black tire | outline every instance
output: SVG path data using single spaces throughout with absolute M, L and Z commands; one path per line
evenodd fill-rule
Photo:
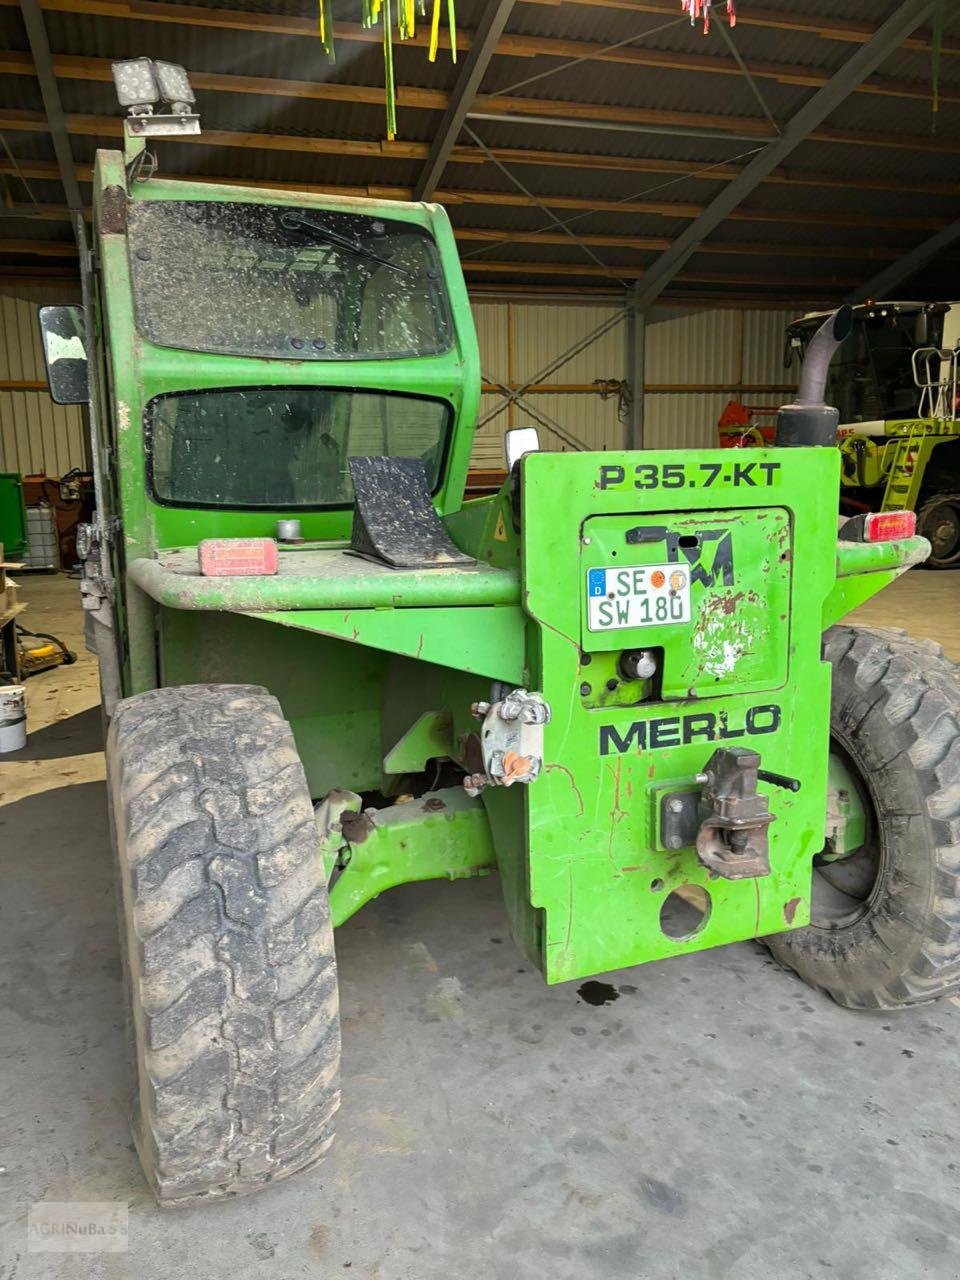
M 917 511 L 917 531 L 931 542 L 931 554 L 921 567 L 936 570 L 960 568 L 960 493 L 939 493 L 925 500 Z
M 311 1165 L 330 1147 L 339 1099 L 340 1032 L 334 943 L 313 808 L 292 735 L 275 698 L 257 686 L 211 686 L 163 688 L 120 701 L 111 722 L 107 746 L 108 776 L 121 891 L 124 964 L 139 1071 L 133 1133 L 148 1182 L 161 1205 L 186 1204 L 247 1193 Z
M 831 724 L 832 748 L 844 755 L 869 812 L 867 843 L 851 859 L 815 869 L 810 926 L 764 939 L 775 957 L 811 985 L 826 992 L 842 1005 L 859 1009 L 893 1009 L 932 1001 L 960 990 L 960 673 L 936 645 L 896 631 L 837 626 L 825 633 L 824 655 L 833 665 Z

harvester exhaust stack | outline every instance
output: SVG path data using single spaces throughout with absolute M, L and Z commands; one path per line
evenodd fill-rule
M 822 446 L 835 446 L 840 410 L 824 403 L 824 395 L 829 364 L 838 348 L 851 332 L 854 313 L 849 305 L 844 305 L 832 314 L 819 328 L 809 344 L 804 358 L 796 400 L 780 408 L 777 420 L 776 444 L 781 447 Z

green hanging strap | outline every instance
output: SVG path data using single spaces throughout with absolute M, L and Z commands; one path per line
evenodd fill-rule
M 396 91 L 393 61 L 393 0 L 362 0 L 361 21 L 363 28 L 370 29 L 382 22 L 385 75 L 386 131 L 388 140 L 395 140 L 397 129 Z M 401 40 L 415 37 L 416 17 L 426 18 L 428 0 L 395 0 L 397 16 L 397 37 Z M 319 32 L 324 50 L 332 62 L 334 58 L 333 0 L 318 0 L 319 14 Z M 439 39 L 439 26 L 443 0 L 433 0 L 428 55 L 430 61 L 435 60 Z M 455 0 L 446 0 L 447 15 L 452 61 L 457 63 Z
M 448 22 L 450 35 L 451 55 L 452 61 L 455 65 L 457 61 L 456 17 L 455 6 L 455 0 L 447 0 Z
M 386 128 L 387 139 L 391 141 L 395 139 L 397 129 L 395 87 L 393 60 L 392 25 L 391 0 L 383 0 L 384 62 L 385 74 Z
M 939 74 L 945 22 L 945 0 L 938 0 L 933 17 L 931 56 L 931 75 L 932 109 L 931 131 L 936 132 L 938 114 L 939 110 Z

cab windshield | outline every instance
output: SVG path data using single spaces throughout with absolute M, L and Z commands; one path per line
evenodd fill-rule
M 415 396 L 315 387 L 269 387 L 173 393 L 153 398 L 145 410 L 148 466 L 152 495 L 162 505 L 250 509 L 325 508 L 349 505 L 354 499 L 347 460 L 351 455 L 412 457 L 422 459 L 431 491 L 438 489 L 453 409 L 446 402 Z
M 453 331 L 436 245 L 426 230 L 411 223 L 348 212 L 302 207 L 194 201 L 134 201 L 129 209 L 129 247 L 137 328 L 144 337 L 158 345 L 195 351 L 304 360 L 384 359 L 436 355 L 451 349 Z

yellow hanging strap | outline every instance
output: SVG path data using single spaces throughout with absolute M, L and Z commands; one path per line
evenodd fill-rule
M 441 0 L 433 0 L 433 5 L 431 21 L 430 39 L 428 55 L 429 61 L 434 62 L 436 59 L 439 43 L 439 28 L 440 20 Z
M 332 0 L 319 0 L 319 33 L 323 49 L 330 61 L 335 61 L 335 56 L 332 5 Z

